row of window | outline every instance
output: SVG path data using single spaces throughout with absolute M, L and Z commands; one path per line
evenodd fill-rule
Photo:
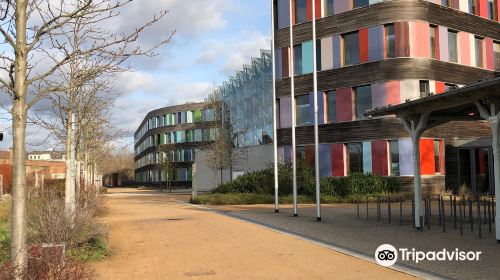
M 322 92 L 318 92 L 318 123 L 321 124 L 355 120 L 364 118 L 363 114 L 368 110 L 389 105 L 395 105 L 410 99 L 414 99 L 428 96 L 434 94 L 439 94 L 458 87 L 454 84 L 431 80 L 405 80 L 401 81 L 391 81 L 349 88 L 344 88 Z M 296 126 L 312 125 L 314 118 L 314 93 L 295 97 Z M 281 128 L 287 128 L 292 126 L 291 111 L 292 106 L 291 101 L 291 97 L 286 96 L 279 99 L 279 123 Z
M 136 137 L 136 141 L 146 134 L 148 130 L 160 127 L 177 125 L 184 124 L 213 121 L 214 119 L 214 113 L 213 109 L 206 109 L 202 110 L 198 109 L 196 110 L 183 112 L 169 113 L 165 115 L 157 116 L 150 118 L 140 130 Z
M 321 71 L 369 62 L 399 57 L 420 57 L 429 58 L 492 70 L 500 71 L 500 43 L 489 38 L 480 37 L 469 33 L 456 31 L 445 27 L 432 25 L 422 22 L 398 22 L 398 23 L 375 26 L 357 31 L 323 38 L 317 40 L 317 70 Z M 294 46 L 293 52 L 294 74 L 301 75 L 313 72 L 313 45 L 311 40 Z M 276 50 L 276 71 L 278 79 L 290 76 L 290 51 L 288 46 Z
M 183 130 L 164 133 L 152 135 L 145 139 L 135 150 L 135 154 L 138 155 L 139 154 L 148 148 L 159 145 L 187 143 L 207 141 L 214 141 L 217 130 L 216 128 L 208 128 L 206 129 L 199 129 Z
M 330 144 L 320 144 L 319 148 L 320 176 L 324 177 L 333 176 L 345 176 L 350 173 L 371 173 L 383 176 L 412 176 L 414 172 L 412 156 L 413 152 L 412 144 L 410 139 L 398 139 L 394 140 L 385 140 L 366 142 L 340 143 Z M 421 139 L 420 144 L 421 175 L 427 175 L 444 174 L 444 141 L 440 139 Z M 298 146 L 296 150 L 296 158 L 307 162 L 312 165 L 314 164 L 315 154 L 313 145 L 306 146 Z M 287 161 L 291 161 L 291 146 L 279 147 L 280 159 Z
M 278 28 L 285 28 L 290 26 L 290 17 L 291 15 L 293 24 L 299 24 L 311 21 L 313 17 L 312 4 L 312 0 L 277 0 L 275 21 Z M 498 21 L 500 11 L 498 5 L 498 0 L 469 0 L 463 1 L 441 0 L 427 0 L 428 2 L 456 9 L 468 13 L 483 17 L 494 21 Z M 316 18 L 320 18 L 330 16 L 352 10 L 358 8 L 383 2 L 383 0 L 315 0 L 316 14 Z M 292 3 L 292 14 L 290 14 L 290 3 Z
M 167 155 L 170 163 L 189 162 L 194 162 L 194 151 L 191 149 L 180 149 L 178 150 L 173 150 L 165 152 L 158 152 L 150 153 L 144 156 L 137 160 L 136 159 L 135 165 L 136 169 L 152 164 L 160 164 Z
M 167 174 L 162 170 L 150 170 L 141 172 L 137 172 L 135 175 L 136 182 L 166 182 L 167 180 L 172 181 L 184 182 L 188 182 L 192 181 L 192 168 L 174 168 L 167 178 Z

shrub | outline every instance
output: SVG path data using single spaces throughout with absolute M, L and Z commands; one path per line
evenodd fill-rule
M 45 250 L 39 245 L 35 245 L 30 248 L 28 254 L 28 262 L 25 280 L 41 280 L 45 279 L 56 280 L 78 280 L 95 279 L 94 272 L 89 265 L 75 260 L 60 253 L 54 250 Z M 16 275 L 17 269 L 9 262 L 0 267 L 0 279 L 14 279 Z
M 74 256 L 82 260 L 90 260 L 102 258 L 106 255 L 103 250 L 107 251 L 107 246 L 101 246 L 105 241 L 105 231 L 103 227 L 95 222 L 95 217 L 105 209 L 101 198 L 95 193 L 90 193 L 84 196 L 80 195 L 77 201 L 77 205 L 73 222 L 66 216 L 64 198 L 59 196 L 56 192 L 45 192 L 43 195 L 30 201 L 28 209 L 28 239 L 31 244 L 52 243 L 58 243 L 63 242 L 67 244 L 68 252 L 72 252 Z
M 324 195 L 345 198 L 351 196 L 362 196 L 371 194 L 400 192 L 400 183 L 398 178 L 392 177 L 383 177 L 371 174 L 355 173 L 351 173 L 345 177 L 326 177 L 320 179 L 321 194 Z M 273 166 L 271 163 L 267 168 L 263 170 L 245 174 L 228 183 L 221 184 L 211 192 L 217 194 L 240 193 L 274 194 L 274 171 Z M 297 161 L 297 178 L 298 194 L 310 196 L 315 195 L 315 180 L 314 167 L 304 161 Z M 292 195 L 292 166 L 290 162 L 282 162 L 278 164 L 279 176 L 279 192 L 280 196 Z

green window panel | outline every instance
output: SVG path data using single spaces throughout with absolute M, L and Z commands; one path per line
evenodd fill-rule
M 194 121 L 197 122 L 202 122 L 202 111 L 199 109 L 198 109 L 194 111 Z
M 165 139 L 165 134 L 160 134 L 160 144 L 166 144 Z

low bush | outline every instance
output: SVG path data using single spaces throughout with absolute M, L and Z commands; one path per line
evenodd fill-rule
M 43 279 L 58 280 L 80 280 L 95 279 L 94 270 L 87 264 L 66 256 L 54 250 L 47 250 L 38 245 L 30 247 L 28 254 L 28 264 L 24 279 L 31 280 L 39 280 Z M 0 279 L 15 279 L 16 274 L 19 271 L 9 262 L 8 262 L 0 266 Z
M 371 174 L 356 173 L 352 173 L 345 177 L 326 177 L 320 179 L 321 194 L 327 196 L 334 196 L 344 198 L 351 196 L 362 196 L 372 194 L 394 193 L 400 191 L 400 183 L 397 177 L 383 177 Z M 211 192 L 215 194 L 242 193 L 267 194 L 274 195 L 274 170 L 272 164 L 266 169 L 245 174 L 230 182 L 220 185 Z M 315 194 L 315 185 L 314 168 L 309 164 L 304 161 L 297 161 L 297 192 L 302 195 L 311 196 Z M 283 162 L 278 164 L 279 180 L 279 192 L 281 196 L 292 195 L 292 165 L 288 162 Z
M 105 208 L 99 195 L 88 195 L 84 197 L 80 196 L 78 199 L 74 217 L 72 223 L 65 210 L 65 206 L 64 197 L 59 196 L 56 192 L 47 192 L 42 195 L 30 201 L 28 209 L 28 240 L 30 244 L 55 243 L 66 243 L 68 251 L 76 258 L 84 261 L 102 259 L 107 255 L 107 246 L 105 246 L 105 241 L 106 232 L 101 224 L 96 223 L 96 216 L 104 211 Z

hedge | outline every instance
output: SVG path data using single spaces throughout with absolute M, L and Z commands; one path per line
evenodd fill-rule
M 400 191 L 400 183 L 397 177 L 382 177 L 374 174 L 352 173 L 345 177 L 326 177 L 320 179 L 321 194 L 343 198 L 351 196 L 359 196 L 371 194 L 394 193 Z M 237 193 L 274 194 L 274 169 L 272 164 L 265 169 L 241 175 L 231 182 L 220 185 L 211 192 L 220 194 Z M 297 190 L 298 194 L 307 195 L 315 195 L 315 185 L 314 168 L 303 161 L 297 161 Z M 280 195 L 288 195 L 292 194 L 292 166 L 290 162 L 282 162 L 278 164 L 279 180 L 279 189 Z

